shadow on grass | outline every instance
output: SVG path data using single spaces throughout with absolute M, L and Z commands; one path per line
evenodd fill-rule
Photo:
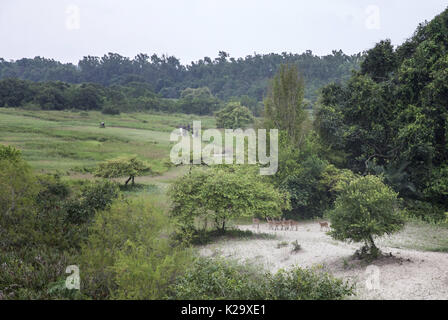
M 127 185 L 121 185 L 119 186 L 120 190 L 121 191 L 125 193 L 151 193 L 156 193 L 160 191 L 158 187 L 157 186 L 152 184 L 148 185 L 144 184 L 137 184 L 131 185 L 133 184 L 129 184 Z
M 269 240 L 276 239 L 276 235 L 265 233 L 255 233 L 249 230 L 229 229 L 224 232 L 216 230 L 202 231 L 198 231 L 194 234 L 192 242 L 193 245 L 204 245 L 216 242 L 228 240 L 240 240 L 245 241 L 249 240 L 264 239 Z

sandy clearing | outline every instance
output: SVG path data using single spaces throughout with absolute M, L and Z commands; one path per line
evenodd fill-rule
M 427 252 L 381 246 L 382 251 L 386 253 L 392 253 L 392 257 L 385 257 L 371 263 L 378 268 L 376 269 L 352 259 L 353 254 L 360 246 L 356 244 L 349 244 L 333 240 L 321 230 L 317 222 L 301 223 L 298 231 L 270 231 L 267 225 L 260 225 L 260 232 L 276 234 L 277 239 L 237 240 L 227 240 L 201 247 L 200 254 L 207 256 L 214 256 L 218 255 L 260 264 L 273 273 L 281 268 L 288 268 L 295 265 L 302 267 L 308 267 L 319 265 L 337 277 L 348 279 L 357 283 L 357 296 L 353 299 L 390 299 L 397 300 L 420 299 L 448 299 L 448 253 Z M 379 285 L 373 289 L 369 286 L 377 269 L 379 273 Z M 297 240 L 301 247 L 301 251 L 293 254 L 291 242 Z M 251 226 L 239 226 L 240 229 L 255 231 Z M 278 248 L 278 245 L 283 242 L 288 242 L 287 246 Z

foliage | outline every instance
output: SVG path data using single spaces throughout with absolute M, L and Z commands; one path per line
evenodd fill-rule
M 279 170 L 272 178 L 274 184 L 283 190 L 289 193 L 291 202 L 291 210 L 285 213 L 292 218 L 306 218 L 321 217 L 327 209 L 332 208 L 334 202 L 344 183 L 348 183 L 356 177 L 350 170 L 337 168 L 319 155 L 319 144 L 314 135 L 310 135 L 305 138 L 301 148 L 298 150 L 288 145 L 281 144 L 279 154 Z
M 208 86 L 196 89 L 188 88 L 182 91 L 178 102 L 179 106 L 179 111 L 186 113 L 192 113 L 202 115 L 211 114 L 220 108 L 220 100 L 213 96 Z
M 271 128 L 280 130 L 286 132 L 289 138 L 289 142 L 293 145 L 297 145 L 301 139 L 301 134 L 302 124 L 305 119 L 307 114 L 304 110 L 303 102 L 304 94 L 304 80 L 299 74 L 296 66 L 282 65 L 279 71 L 273 79 L 270 88 L 267 98 L 265 100 L 265 116 L 266 128 Z
M 186 267 L 190 260 L 191 254 L 188 250 L 181 247 L 173 247 L 168 239 L 164 235 L 171 230 L 166 214 L 149 200 L 135 199 L 122 202 L 117 202 L 107 211 L 98 212 L 93 223 L 89 229 L 89 236 L 87 242 L 83 244 L 80 269 L 84 271 L 81 284 L 84 294 L 93 299 L 103 299 L 107 298 L 120 299 L 164 299 L 168 293 L 168 288 L 174 280 Z
M 341 299 L 353 294 L 353 287 L 347 283 L 319 271 L 310 269 L 293 268 L 289 271 L 281 270 L 273 275 L 268 272 L 262 271 L 257 266 L 243 265 L 231 260 L 203 258 L 198 258 L 176 282 L 172 289 L 173 298 L 180 299 L 206 300 L 207 299 L 218 300 L 222 299 L 231 300 L 319 300 Z
M 132 184 L 134 184 L 134 180 L 136 176 L 140 176 L 151 172 L 151 167 L 142 161 L 137 159 L 135 156 L 130 158 L 119 158 L 110 160 L 99 165 L 95 172 L 95 176 L 105 178 L 112 178 L 129 177 L 125 184 L 126 186 L 132 179 Z
M 66 221 L 75 224 L 82 224 L 90 221 L 94 216 L 96 211 L 108 209 L 112 203 L 119 195 L 119 188 L 114 182 L 104 181 L 97 181 L 88 183 L 82 187 L 81 192 L 76 198 L 73 198 L 64 203 L 64 209 L 66 213 Z
M 18 151 L 11 147 L 0 147 L 0 262 L 0 299 L 31 299 L 78 298 L 79 296 L 63 291 L 57 291 L 49 290 L 51 285 L 65 277 L 65 267 L 74 263 L 73 258 L 76 254 L 76 247 L 80 242 L 82 231 L 81 226 L 74 226 L 64 221 L 64 213 L 62 206 L 72 192 L 69 187 L 56 176 L 36 176 L 26 162 L 22 160 Z
M 364 251 L 373 255 L 377 255 L 378 251 L 375 245 L 373 237 L 375 236 L 379 237 L 385 234 L 391 234 L 399 230 L 403 227 L 404 223 L 403 217 L 399 207 L 398 195 L 389 187 L 384 184 L 381 178 L 371 175 L 363 177 L 357 178 L 344 186 L 342 191 L 335 201 L 335 208 L 329 212 L 329 216 L 332 230 L 330 234 L 334 239 L 341 240 L 347 240 L 357 242 L 364 242 Z
M 29 233 L 25 232 L 26 228 L 30 226 L 36 213 L 36 209 L 35 198 L 38 191 L 36 183 L 35 177 L 27 163 L 21 159 L 20 153 L 11 147 L 0 146 L 0 230 L 2 245 L 6 246 L 18 243 L 25 243 L 29 236 Z
M 444 222 L 446 216 L 446 212 L 445 212 L 443 207 L 444 206 L 417 200 L 413 200 L 407 199 L 405 202 L 406 210 L 406 214 L 408 218 L 412 219 L 416 219 L 430 223 L 439 223 Z
M 257 174 L 257 168 L 251 168 L 244 166 L 215 166 L 209 169 L 197 169 L 177 180 L 171 187 L 169 192 L 172 202 L 172 215 L 188 230 L 194 229 L 194 221 L 198 218 L 212 220 L 216 228 L 222 232 L 226 230 L 226 223 L 229 219 L 244 216 L 250 217 L 255 216 L 263 218 L 268 216 L 275 217 L 281 215 L 281 210 L 289 208 L 289 200 L 286 194 L 279 191 Z
M 254 121 L 251 111 L 240 103 L 238 102 L 230 102 L 222 109 L 215 113 L 216 119 L 216 124 L 218 128 L 232 129 L 245 128 Z
M 110 53 L 101 57 L 87 56 L 78 62 L 77 66 L 70 63 L 64 64 L 55 60 L 38 57 L 31 59 L 25 58 L 14 61 L 7 61 L 0 58 L 0 79 L 15 78 L 45 83 L 60 81 L 76 84 L 83 83 L 93 83 L 108 87 L 137 87 L 136 91 L 141 92 L 148 90 L 164 98 L 178 98 L 184 88 L 199 88 L 207 86 L 219 99 L 228 100 L 233 97 L 241 97 L 243 105 L 251 106 L 245 103 L 248 98 L 261 102 L 267 91 L 268 79 L 272 78 L 282 64 L 297 65 L 302 72 L 308 85 L 305 94 L 313 103 L 317 97 L 317 90 L 324 85 L 334 81 L 342 81 L 348 78 L 352 69 L 358 68 L 361 54 L 347 55 L 340 51 L 334 51 L 328 55 L 320 57 L 309 51 L 299 54 L 284 53 L 280 54 L 271 53 L 262 55 L 256 54 L 236 59 L 221 51 L 216 59 L 205 57 L 188 65 L 182 65 L 175 56 L 138 54 L 135 58 L 131 59 L 115 53 Z M 0 105 L 19 106 L 22 99 L 26 98 L 27 94 L 13 86 L 21 83 L 8 83 L 4 91 L 0 81 Z M 148 96 L 137 103 L 136 106 L 154 109 L 163 107 Z M 55 95 L 52 88 L 42 95 L 47 96 L 52 100 Z M 11 95 L 7 92 L 21 92 L 21 96 Z M 2 92 L 11 98 L 2 99 Z M 114 99 L 114 104 L 125 101 Z M 132 109 L 132 103 L 127 105 Z
M 0 144 L 0 160 L 5 160 L 9 161 L 16 162 L 20 161 L 22 159 L 21 152 L 21 151 L 11 146 L 5 146 Z
M 345 156 L 345 161 L 339 163 L 357 173 L 383 174 L 386 182 L 407 199 L 434 203 L 448 209 L 445 168 L 448 161 L 446 110 L 448 91 L 446 70 L 448 66 L 447 49 L 447 33 L 448 10 L 447 9 L 431 21 L 420 25 L 412 37 L 395 49 L 388 40 L 382 41 L 366 53 L 359 72 L 354 72 L 346 84 L 331 84 L 323 89 L 316 117 L 315 125 L 323 143 L 329 150 L 327 154 L 338 153 Z

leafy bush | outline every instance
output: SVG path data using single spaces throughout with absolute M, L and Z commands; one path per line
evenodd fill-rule
M 35 200 L 38 190 L 35 177 L 30 167 L 21 157 L 20 152 L 13 148 L 0 145 L 0 247 L 4 246 L 24 244 L 29 240 L 32 232 L 27 231 L 28 228 L 32 228 L 35 221 L 36 213 L 36 204 Z
M 94 215 L 96 210 L 105 210 L 111 205 L 113 200 L 119 196 L 119 189 L 116 183 L 105 180 L 100 181 L 90 182 L 82 187 L 81 192 L 79 196 L 68 201 L 63 205 L 66 212 L 66 220 L 71 223 L 80 224 L 88 222 Z
M 342 299 L 353 294 L 354 292 L 354 286 L 351 284 L 340 279 L 335 278 L 329 274 L 316 269 L 304 269 L 296 267 L 289 270 L 280 270 L 270 278 L 270 286 L 271 296 L 267 297 L 270 299 L 283 300 L 333 300 Z
M 335 204 L 335 208 L 329 212 L 329 216 L 332 230 L 329 235 L 338 240 L 347 240 L 357 242 L 364 242 L 365 244 L 361 252 L 369 255 L 376 256 L 379 252 L 374 242 L 373 236 L 381 236 L 385 234 L 391 234 L 401 229 L 405 223 L 399 205 L 398 194 L 394 192 L 391 188 L 383 183 L 381 178 L 371 175 L 363 177 L 357 178 L 344 187 L 341 193 L 337 198 Z
M 308 269 L 303 269 L 296 267 L 288 271 L 282 269 L 273 275 L 269 272 L 261 271 L 258 267 L 246 264 L 240 264 L 232 260 L 204 258 L 198 258 L 182 276 L 178 277 L 175 284 L 171 290 L 173 299 L 212 300 L 228 299 L 233 300 L 317 300 L 340 299 L 353 294 L 354 287 L 348 283 L 316 270 Z
M 247 126 L 254 121 L 252 113 L 247 107 L 243 106 L 238 102 L 229 102 L 226 107 L 222 109 L 215 113 L 216 119 L 216 124 L 218 128 L 235 129 L 248 127 Z
M 195 219 L 210 219 L 218 230 L 222 232 L 226 231 L 226 224 L 229 219 L 243 216 L 251 217 L 256 215 L 260 217 L 273 216 L 280 216 L 282 209 L 289 208 L 289 200 L 286 193 L 282 193 L 257 174 L 257 168 L 250 168 L 243 166 L 215 166 L 209 169 L 197 169 L 177 180 L 171 187 L 169 194 L 173 203 L 171 215 L 187 230 L 191 231 L 195 229 L 194 225 Z
M 170 233 L 170 225 L 166 214 L 149 200 L 136 199 L 123 202 L 117 202 L 113 204 L 109 211 L 99 211 L 96 215 L 95 219 L 89 230 L 88 240 L 83 244 L 80 269 L 83 273 L 81 286 L 84 293 L 89 297 L 95 299 L 115 298 L 120 299 L 161 299 L 165 297 L 169 287 L 177 276 L 184 271 L 190 261 L 191 253 L 181 247 L 173 247 L 166 234 Z
M 39 185 L 40 185 L 38 194 L 37 195 L 36 201 L 40 208 L 45 211 L 53 210 L 59 208 L 64 200 L 68 197 L 71 191 L 69 187 L 66 183 L 62 182 L 58 175 L 41 175 L 36 177 Z
M 406 200 L 406 213 L 408 217 L 412 218 L 416 218 L 420 220 L 432 223 L 442 222 L 445 218 L 445 212 L 442 206 L 433 203 L 416 200 Z

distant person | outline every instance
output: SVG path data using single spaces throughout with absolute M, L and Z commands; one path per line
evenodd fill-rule
M 105 128 L 105 122 L 101 122 L 100 124 L 100 128 Z

